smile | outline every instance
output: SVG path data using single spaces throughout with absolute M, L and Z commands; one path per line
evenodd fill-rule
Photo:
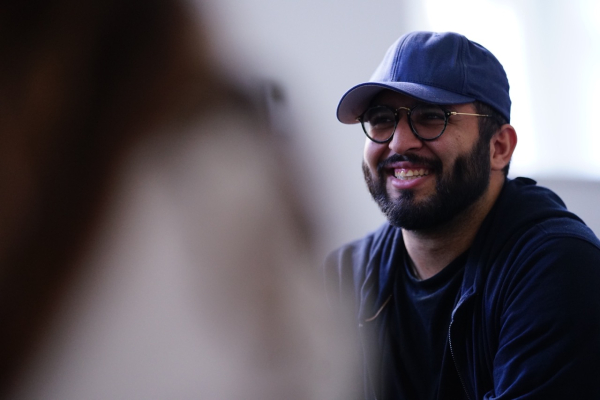
M 421 168 L 422 169 L 407 169 L 404 168 L 400 169 L 394 169 L 394 174 L 395 178 L 402 180 L 409 180 L 418 178 L 429 175 L 429 170 Z

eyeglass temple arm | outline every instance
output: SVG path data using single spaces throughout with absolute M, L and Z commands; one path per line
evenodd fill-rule
M 475 116 L 486 117 L 490 117 L 490 115 L 476 114 L 472 113 L 468 113 L 452 112 L 448 112 L 448 116 L 460 115 Z

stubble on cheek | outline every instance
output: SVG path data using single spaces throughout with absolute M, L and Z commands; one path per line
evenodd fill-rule
M 378 182 L 379 180 L 378 176 L 373 176 L 372 172 L 367 163 L 363 159 L 362 165 L 362 169 L 365 182 L 371 195 L 375 198 L 380 191 Z
M 373 198 L 378 204 L 380 207 L 384 207 L 390 203 L 390 200 L 397 200 L 406 195 L 404 192 L 399 192 L 388 186 L 388 183 L 382 168 L 380 167 L 374 174 L 374 172 L 363 159 L 362 167 L 363 175 L 369 191 Z M 394 197 L 390 193 L 397 193 Z

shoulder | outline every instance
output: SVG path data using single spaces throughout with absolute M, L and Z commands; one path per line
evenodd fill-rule
M 493 294 L 495 304 L 503 304 L 502 300 L 518 302 L 528 295 L 540 302 L 545 298 L 568 298 L 577 303 L 577 290 L 585 291 L 586 295 L 591 295 L 593 291 L 583 289 L 590 282 L 600 287 L 600 242 L 591 230 L 574 214 L 568 211 L 558 196 L 549 190 L 538 186 L 533 181 L 520 178 L 508 182 L 498 203 L 496 209 L 477 244 L 477 265 L 490 263 L 486 283 L 486 293 Z
M 534 330 L 534 326 L 538 325 L 540 335 L 549 326 L 589 330 L 592 329 L 600 335 L 600 297 L 597 292 L 600 285 L 600 242 L 582 223 L 576 223 L 572 220 L 539 223 L 530 228 L 514 243 L 507 257 L 500 260 L 490 269 L 484 293 L 486 306 L 499 312 L 496 316 L 501 316 L 500 326 L 513 323 L 517 325 L 516 319 L 524 318 L 524 326 L 518 327 L 521 332 Z M 586 313 L 587 317 L 574 317 L 581 313 Z M 595 346 L 596 351 L 600 351 L 599 347 Z
M 535 181 L 524 178 L 517 178 L 506 183 L 502 193 L 480 232 L 473 247 L 478 255 L 478 264 L 484 259 L 508 273 L 507 269 L 520 268 L 530 265 L 529 261 L 545 255 L 572 254 L 581 246 L 588 248 L 590 256 L 594 256 L 600 249 L 600 241 L 578 216 L 567 210 L 560 198 L 550 190 L 536 185 Z M 561 246 L 560 243 L 568 243 L 572 246 Z
M 362 238 L 346 244 L 331 252 L 326 258 L 323 268 L 323 273 L 330 300 L 345 295 L 358 298 L 360 289 L 369 274 L 379 276 L 378 272 L 373 274 L 373 270 L 381 268 L 381 260 L 391 259 L 397 251 L 398 247 L 403 245 L 401 230 L 385 223 L 378 229 Z
M 389 241 L 389 240 L 396 241 L 396 237 L 401 234 L 398 229 L 386 222 L 381 227 L 362 238 L 348 243 L 331 252 L 326 258 L 325 263 L 325 273 L 340 276 L 357 273 L 364 269 L 370 259 L 380 256 L 382 251 L 382 243 Z
M 521 263 L 539 265 L 542 259 L 547 263 L 552 261 L 570 264 L 576 260 L 585 261 L 595 267 L 600 267 L 600 242 L 591 229 L 579 220 L 564 217 L 547 219 L 538 223 L 521 233 L 514 246 L 514 250 Z
M 503 244 L 504 249 L 496 259 L 490 271 L 491 282 L 498 282 L 506 279 L 514 282 L 519 281 L 525 285 L 537 285 L 541 282 L 554 278 L 556 286 L 565 279 L 595 279 L 600 286 L 600 241 L 588 227 L 580 221 L 570 218 L 552 218 L 534 224 L 523 230 L 515 233 L 512 239 Z
M 508 268 L 498 281 L 489 284 L 489 290 L 484 306 L 491 318 L 485 323 L 494 344 L 495 390 L 498 397 L 521 398 L 526 393 L 537 393 L 548 399 L 569 398 L 598 398 L 581 395 L 585 393 L 600 394 L 595 381 L 600 362 L 600 298 L 598 291 L 600 284 L 600 249 L 590 241 L 571 236 L 549 238 Z

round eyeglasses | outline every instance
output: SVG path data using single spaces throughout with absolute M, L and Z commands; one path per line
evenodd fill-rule
M 389 142 L 393 137 L 401 117 L 400 110 L 405 110 L 408 117 L 408 123 L 413 133 L 420 139 L 426 141 L 435 140 L 443 134 L 446 128 L 449 117 L 456 115 L 460 115 L 484 117 L 489 117 L 490 115 L 467 113 L 463 113 L 448 111 L 438 105 L 428 104 L 419 104 L 411 108 L 401 107 L 394 109 L 384 106 L 375 106 L 369 108 L 358 118 L 367 137 L 374 142 L 382 144 Z

